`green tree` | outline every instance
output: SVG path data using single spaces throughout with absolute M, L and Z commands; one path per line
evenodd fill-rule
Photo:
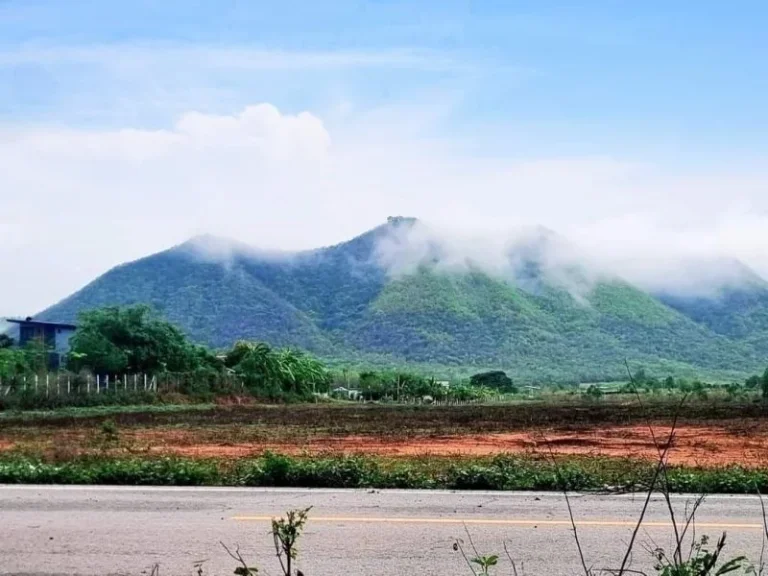
M 9 336 L 10 335 L 4 334 L 0 334 L 0 349 L 6 349 L 11 348 L 14 344 L 14 339 Z
M 586 392 L 587 396 L 593 399 L 601 399 L 604 395 L 603 390 L 599 386 L 592 384 L 594 385 L 590 385 Z
M 23 350 L 5 348 L 0 348 L 0 378 L 6 379 L 23 374 L 29 370 Z
M 755 389 L 761 386 L 762 382 L 762 377 L 757 375 L 753 375 L 746 379 L 745 384 L 746 388 L 751 389 Z
M 764 373 L 761 379 L 761 387 L 762 395 L 763 399 L 768 399 L 768 368 L 767 368 Z
M 215 361 L 211 354 L 190 343 L 179 329 L 155 315 L 148 306 L 141 305 L 123 308 L 111 307 L 84 312 L 80 315 L 78 328 L 70 340 L 71 350 L 68 367 L 73 370 L 88 369 L 98 373 L 146 372 L 151 373 L 166 371 L 179 372 L 196 370 L 202 363 Z
M 252 392 L 269 397 L 276 397 L 287 395 L 306 398 L 317 392 L 327 392 L 331 381 L 331 374 L 319 360 L 301 351 L 289 349 L 281 350 L 274 350 L 267 343 L 238 341 L 225 357 L 225 365 L 243 378 L 244 383 Z
M 518 391 L 510 377 L 503 371 L 490 371 L 473 375 L 470 379 L 470 385 L 476 387 L 485 387 L 494 389 L 503 392 L 515 393 Z

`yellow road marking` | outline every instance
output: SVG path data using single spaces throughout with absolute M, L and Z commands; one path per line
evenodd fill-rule
M 427 524 L 468 525 L 532 526 L 571 526 L 570 520 L 527 520 L 476 518 L 418 518 L 396 517 L 332 517 L 313 516 L 308 520 L 316 522 L 355 523 Z M 727 529 L 763 529 L 763 523 L 744 523 L 696 522 L 697 528 Z M 611 527 L 632 527 L 636 526 L 636 521 L 605 520 L 583 521 L 576 520 L 576 526 Z M 233 516 L 232 520 L 242 522 L 268 522 L 276 518 L 271 516 Z M 672 522 L 653 522 L 645 521 L 643 527 L 672 527 Z

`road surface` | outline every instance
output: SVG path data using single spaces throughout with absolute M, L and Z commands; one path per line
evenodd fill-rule
M 239 546 L 244 556 L 273 576 L 279 574 L 268 531 L 270 518 L 292 508 L 313 506 L 298 565 L 307 576 L 354 576 L 470 575 L 469 569 L 452 546 L 456 538 L 463 538 L 468 548 L 465 526 L 480 553 L 503 553 L 503 541 L 528 575 L 567 575 L 579 573 L 580 564 L 563 495 L 547 493 L 242 489 L 215 488 L 64 487 L 0 486 L 0 573 L 19 575 L 147 575 L 157 563 L 162 576 L 193 575 L 200 560 L 206 575 L 232 575 L 235 565 L 218 542 Z M 572 495 L 571 502 L 587 564 L 596 568 L 614 568 L 619 565 L 644 496 Z M 726 530 L 730 552 L 759 557 L 763 530 L 759 500 L 745 496 L 712 496 L 703 504 L 697 517 L 697 531 L 715 536 Z M 633 559 L 633 568 L 649 567 L 653 561 L 644 547 L 672 546 L 672 530 L 663 500 L 653 499 Z M 688 497 L 673 497 L 678 516 L 683 516 Z M 498 574 L 513 574 L 506 568 Z

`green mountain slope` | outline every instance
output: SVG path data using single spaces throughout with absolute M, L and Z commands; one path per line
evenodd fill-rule
M 758 370 L 763 359 L 747 335 L 718 329 L 719 323 L 710 324 L 624 282 L 606 279 L 574 295 L 557 282 L 549 282 L 537 260 L 546 242 L 539 242 L 510 259 L 519 263 L 507 280 L 489 275 L 470 262 L 465 272 L 446 272 L 434 262 L 439 259 L 439 248 L 430 249 L 420 266 L 408 273 L 393 275 L 382 264 L 376 251 L 381 241 L 416 224 L 412 219 L 397 219 L 338 246 L 279 257 L 263 255 L 239 246 L 218 263 L 200 255 L 196 241 L 114 269 L 40 316 L 59 321 L 75 321 L 78 311 L 110 304 L 150 303 L 198 341 L 222 348 L 241 338 L 264 340 L 275 344 L 301 346 L 329 358 L 355 362 L 409 362 L 425 366 L 504 367 L 522 379 L 582 380 L 619 376 L 625 358 L 654 370 L 677 373 L 740 374 Z M 755 324 L 768 328 L 759 312 L 752 315 Z M 579 270 L 571 270 L 571 277 L 578 280 Z
M 533 294 L 478 272 L 461 275 L 444 275 L 423 270 L 387 284 L 364 318 L 346 337 L 351 346 L 395 354 L 416 362 L 428 362 L 437 357 L 444 363 L 513 366 L 522 372 L 555 378 L 567 371 L 583 379 L 621 373 L 625 358 L 656 366 L 698 367 L 707 371 L 739 370 L 758 361 L 748 349 L 715 334 L 629 285 L 617 282 L 599 284 L 584 300 L 576 299 L 564 290 L 552 288 Z
M 293 345 L 330 353 L 332 347 L 326 337 L 306 313 L 294 307 L 237 265 L 226 267 L 217 263 L 201 261 L 183 250 L 171 250 L 128 264 L 117 267 L 88 285 L 82 290 L 41 314 L 42 318 L 54 321 L 75 321 L 80 311 L 110 305 L 150 304 L 168 319 L 184 329 L 192 339 L 215 346 L 228 346 L 236 339 L 255 339 L 269 341 L 282 346 Z
M 657 298 L 666 305 L 676 310 L 715 333 L 750 346 L 758 357 L 764 358 L 768 357 L 768 283 L 753 270 L 740 262 L 728 259 L 714 259 L 699 265 L 699 276 L 719 277 L 721 281 L 712 288 L 699 294 L 662 292 L 657 294 Z

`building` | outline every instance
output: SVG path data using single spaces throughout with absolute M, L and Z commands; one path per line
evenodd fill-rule
M 11 327 L 7 333 L 19 347 L 23 347 L 33 342 L 44 342 L 49 352 L 48 364 L 50 369 L 58 369 L 63 365 L 65 356 L 70 350 L 69 341 L 77 326 L 71 324 L 37 321 L 30 318 L 25 319 L 6 319 Z
M 349 389 L 345 387 L 340 386 L 335 388 L 331 391 L 333 396 L 337 398 L 341 398 L 349 400 L 358 400 L 361 395 L 361 391 L 353 389 Z

